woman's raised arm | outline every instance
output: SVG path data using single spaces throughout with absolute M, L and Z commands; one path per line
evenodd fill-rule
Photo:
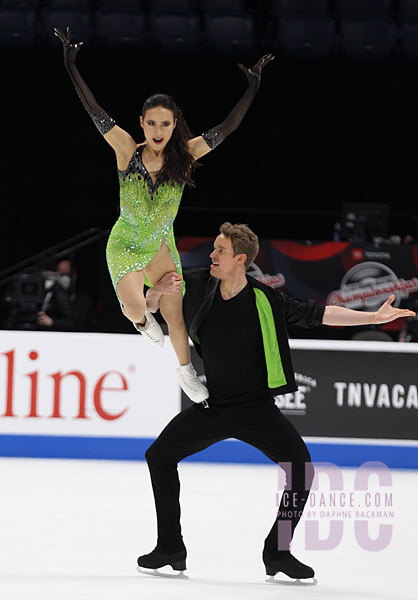
M 76 67 L 75 62 L 78 53 L 83 42 L 76 44 L 71 42 L 71 33 L 68 27 L 66 36 L 60 29 L 55 28 L 54 33 L 61 41 L 63 45 L 64 59 L 64 64 L 77 93 L 84 107 L 87 111 L 99 131 L 116 152 L 118 164 L 119 168 L 123 167 L 132 155 L 136 147 L 136 143 L 128 133 L 116 125 L 115 120 L 109 116 L 107 112 L 100 106 Z
M 261 83 L 261 70 L 275 57 L 271 54 L 266 54 L 251 68 L 247 68 L 239 63 L 238 67 L 243 71 L 247 78 L 248 84 L 248 88 L 242 97 L 228 115 L 223 122 L 200 136 L 189 140 L 189 151 L 196 160 L 209 152 L 222 142 L 228 135 L 237 129 L 249 108 L 253 100 L 257 93 Z

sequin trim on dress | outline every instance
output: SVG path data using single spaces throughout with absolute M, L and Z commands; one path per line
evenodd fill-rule
M 95 125 L 101 134 L 104 135 L 114 127 L 116 123 L 114 119 L 109 116 L 105 111 L 99 111 L 93 110 L 89 113 Z
M 212 129 L 202 134 L 203 139 L 204 139 L 207 144 L 211 149 L 212 150 L 218 146 L 218 145 L 224 141 L 225 137 L 226 136 L 221 133 L 215 128 Z
M 125 180 L 127 176 L 131 173 L 139 174 L 142 179 L 147 182 L 149 193 L 152 200 L 154 193 L 158 193 L 157 188 L 161 186 L 164 183 L 168 183 L 163 180 L 160 175 L 158 175 L 155 184 L 154 184 L 150 175 L 148 171 L 145 167 L 142 160 L 142 151 L 145 146 L 139 146 L 135 151 L 132 156 L 128 165 L 127 169 L 122 171 L 120 169 L 119 172 L 120 176 Z

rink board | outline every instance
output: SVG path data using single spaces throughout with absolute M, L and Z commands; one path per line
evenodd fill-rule
M 139 335 L 14 332 L 5 331 L 0 337 L 0 456 L 133 460 L 143 460 L 145 451 L 170 419 L 186 405 L 175 378 L 176 358 L 168 340 L 162 350 L 153 348 Z M 418 468 L 417 416 L 418 345 L 371 342 L 349 342 L 292 340 L 292 353 L 299 389 L 298 393 L 276 398 L 277 403 L 305 439 L 315 462 L 331 462 L 340 466 L 357 466 L 365 462 L 378 460 L 393 468 Z M 267 459 L 255 449 L 236 440 L 225 440 L 188 459 L 196 461 L 242 463 L 269 463 Z
M 44 436 L 0 435 L 0 456 L 11 457 L 114 460 L 145 460 L 145 452 L 155 438 L 106 438 L 63 436 Z M 313 439 L 306 439 L 313 462 L 327 462 L 343 467 L 356 467 L 370 461 L 382 462 L 390 468 L 418 469 L 418 444 L 411 442 L 404 445 L 394 445 L 384 439 L 377 445 L 369 440 L 354 440 L 348 439 L 343 442 L 325 441 L 317 441 Z M 225 440 L 184 460 L 196 462 L 241 463 L 254 464 L 272 464 L 264 455 L 251 446 L 235 440 Z

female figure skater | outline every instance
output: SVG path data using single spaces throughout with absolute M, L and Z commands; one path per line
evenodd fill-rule
M 99 105 L 74 64 L 82 42 L 73 45 L 68 27 L 66 36 L 60 29 L 54 29 L 63 44 L 65 66 L 81 101 L 103 137 L 115 151 L 120 185 L 120 215 L 110 234 L 107 246 L 107 262 L 114 287 L 121 304 L 123 313 L 152 343 L 162 346 L 164 339 L 160 326 L 147 309 L 143 291 L 144 283 L 150 287 L 166 273 L 174 270 L 181 276 L 181 263 L 174 239 L 173 226 L 185 184 L 193 185 L 191 174 L 195 162 L 213 149 L 238 127 L 259 89 L 262 69 L 274 56 L 265 54 L 250 70 L 239 64 L 248 79 L 248 88 L 238 103 L 221 124 L 200 136 L 193 138 L 179 108 L 170 96 L 156 93 L 145 101 L 140 119 L 146 143 L 139 144 L 110 117 Z M 199 380 L 190 360 L 190 349 L 182 312 L 182 291 L 164 296 L 159 307 L 168 327 L 170 338 L 180 364 L 176 373 L 181 387 L 193 402 L 204 402 L 209 396 L 208 390 Z

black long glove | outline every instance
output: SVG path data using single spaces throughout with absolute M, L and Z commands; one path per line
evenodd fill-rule
M 71 43 L 71 33 L 68 27 L 66 36 L 59 28 L 54 28 L 54 33 L 60 39 L 63 44 L 64 58 L 64 64 L 69 74 L 70 78 L 83 105 L 92 119 L 102 136 L 115 126 L 115 121 L 100 106 L 80 74 L 75 64 L 75 60 L 79 50 L 83 42 L 76 44 Z
M 261 70 L 275 57 L 271 54 L 265 54 L 251 69 L 245 68 L 242 64 L 238 64 L 239 68 L 245 73 L 248 81 L 248 87 L 243 96 L 222 123 L 202 135 L 209 147 L 212 149 L 218 145 L 231 133 L 237 129 L 249 108 L 253 100 L 257 93 L 261 83 Z

